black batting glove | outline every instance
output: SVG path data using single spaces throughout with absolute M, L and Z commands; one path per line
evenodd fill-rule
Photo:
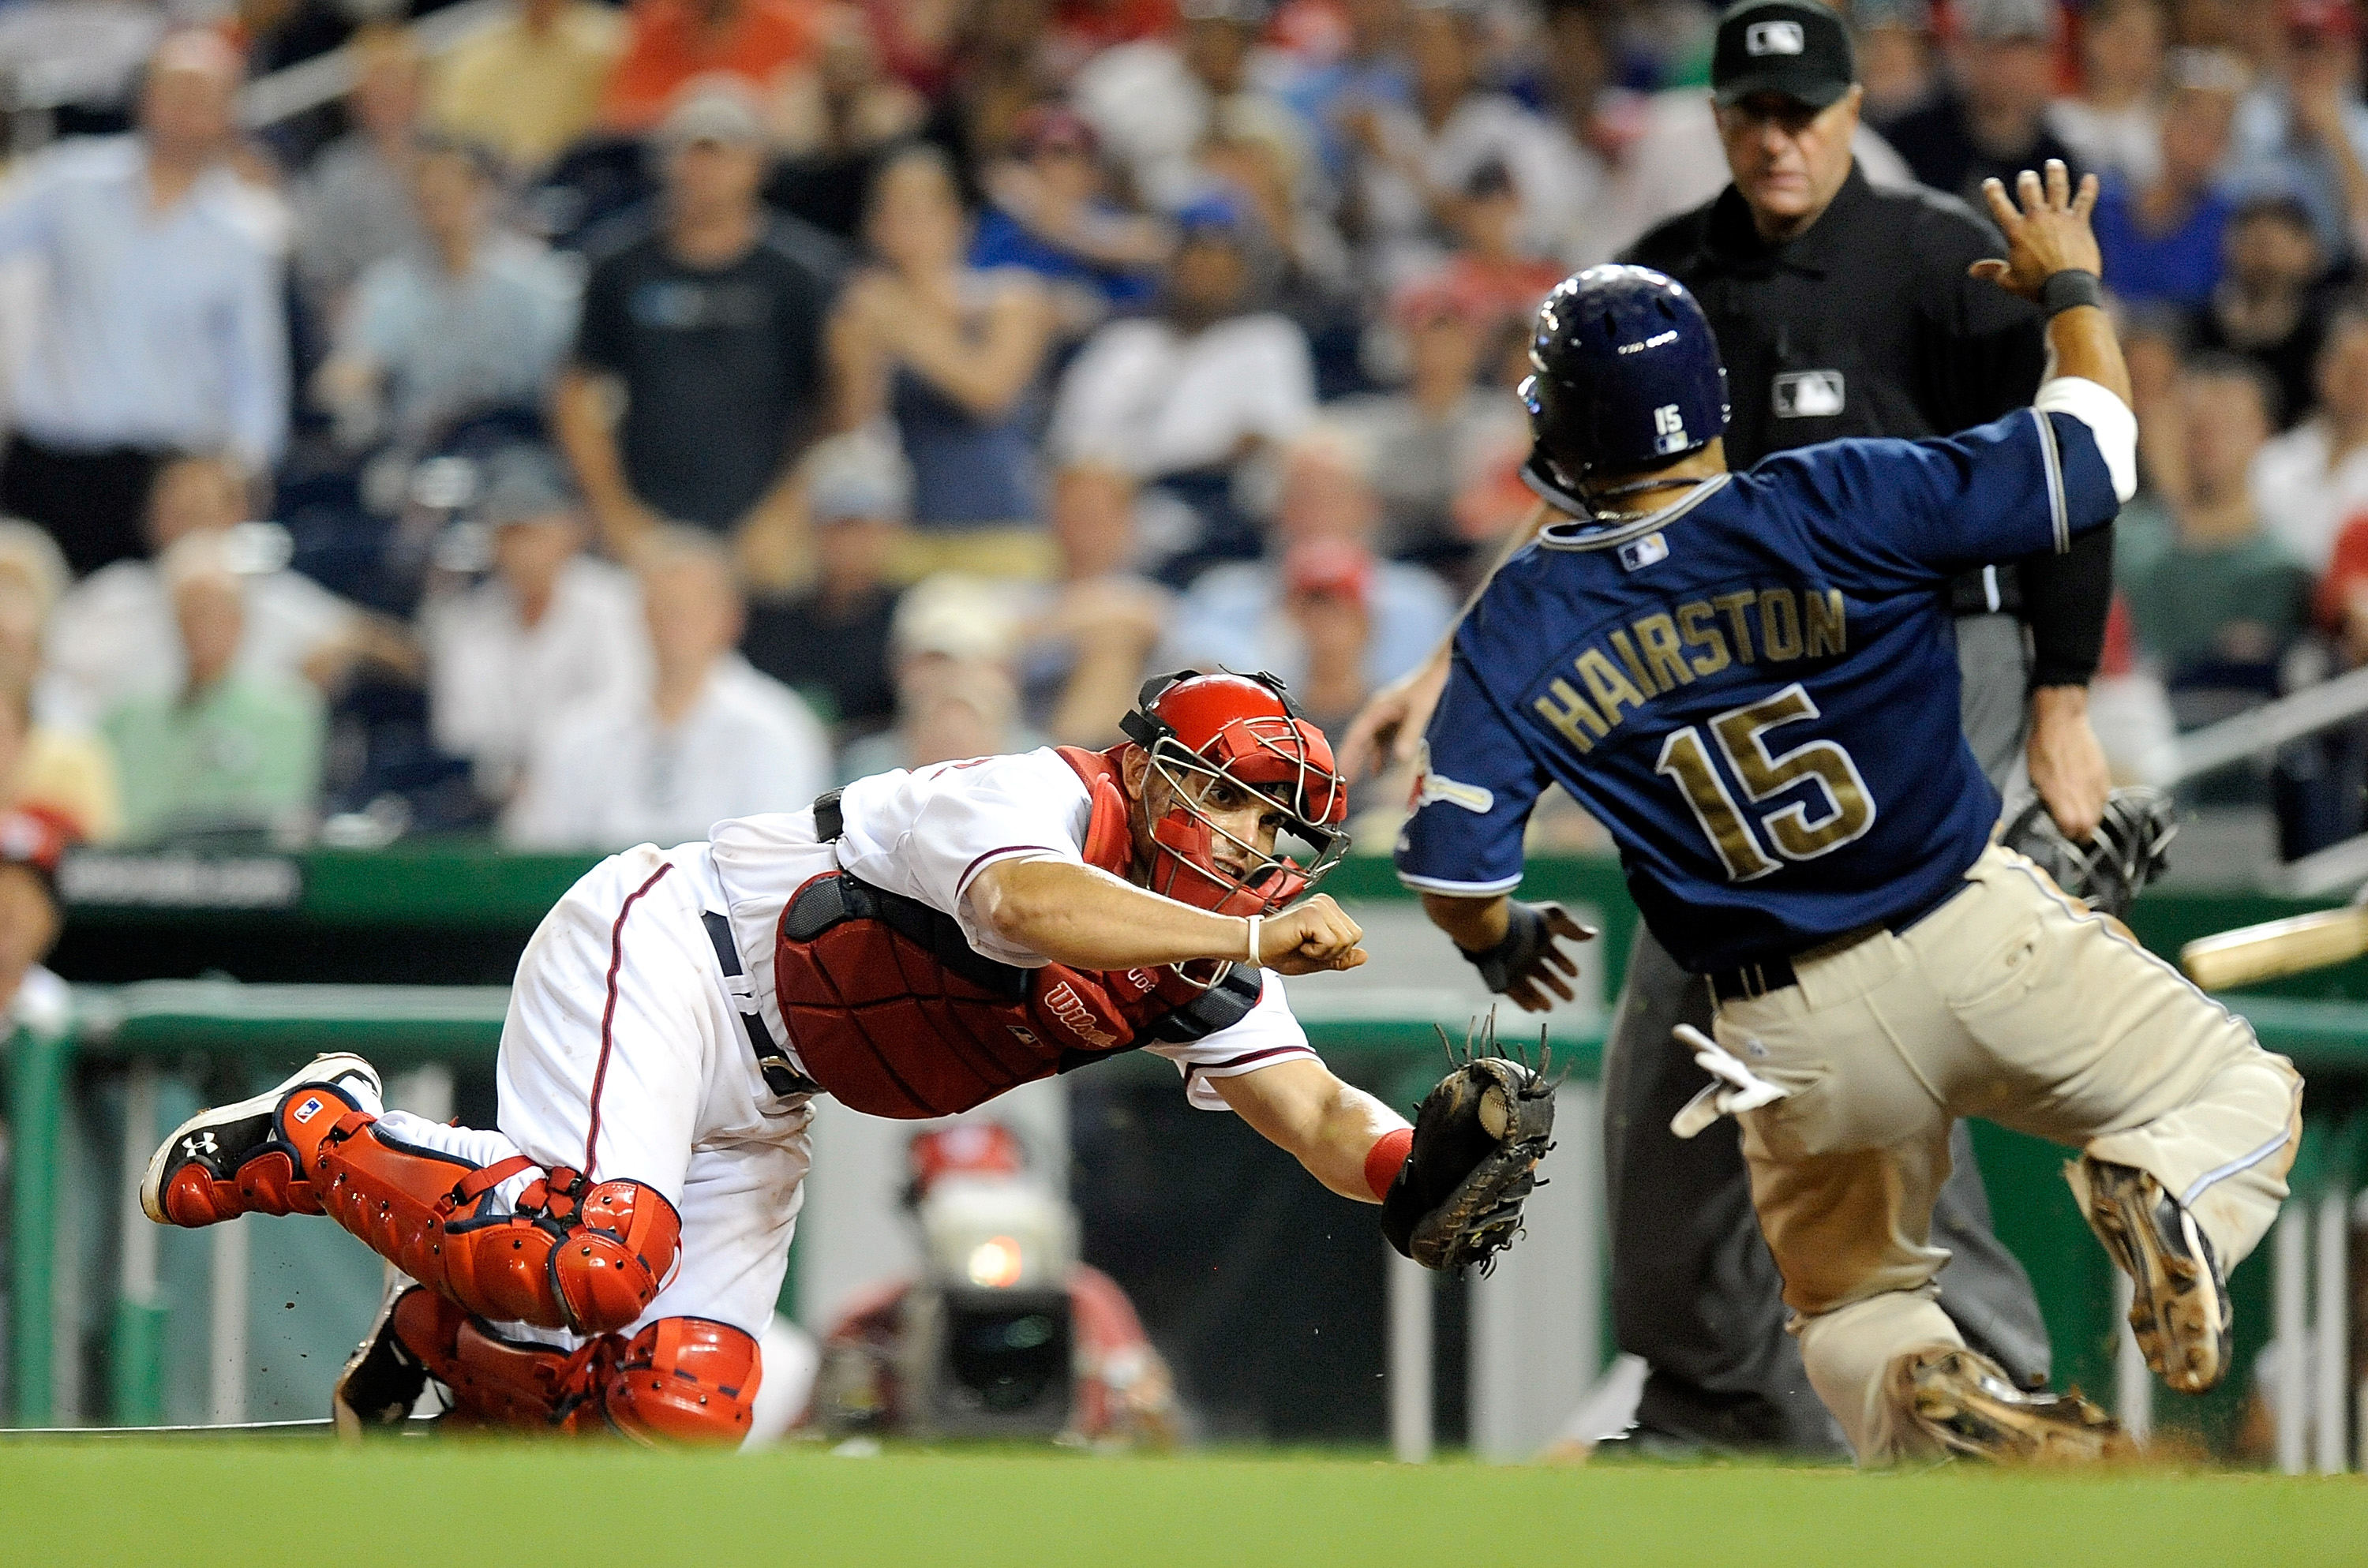
M 1556 1001 L 1570 1002 L 1574 994 L 1566 981 L 1577 973 L 1577 960 L 1557 945 L 1561 941 L 1578 942 L 1593 939 L 1597 930 L 1577 921 L 1558 903 L 1531 903 L 1508 899 L 1507 933 L 1496 946 L 1480 951 L 1458 949 L 1478 970 L 1488 990 L 1506 996 L 1526 1011 L 1548 1011 Z

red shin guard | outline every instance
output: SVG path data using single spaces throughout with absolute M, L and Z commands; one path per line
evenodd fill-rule
M 399 1302 L 393 1326 L 404 1344 L 451 1393 L 454 1415 L 468 1422 L 568 1434 L 590 1434 L 613 1429 L 643 1442 L 738 1443 L 748 1430 L 760 1369 L 757 1344 L 742 1331 L 706 1320 L 668 1317 L 650 1325 L 627 1344 L 612 1334 L 570 1352 L 503 1339 L 447 1299 L 418 1290 Z
M 512 1211 L 484 1214 L 489 1194 L 505 1180 L 536 1168 L 521 1155 L 484 1167 L 381 1137 L 369 1114 L 349 1109 L 324 1127 L 298 1124 L 301 1097 L 281 1114 L 281 1129 L 324 1212 L 412 1278 L 477 1314 L 597 1336 L 614 1332 L 642 1315 L 677 1256 L 681 1226 L 674 1208 L 661 1194 L 630 1179 L 587 1184 L 578 1173 L 556 1167 L 528 1185 Z
M 605 1385 L 604 1403 L 609 1420 L 622 1433 L 643 1442 L 739 1442 L 748 1434 L 761 1369 L 758 1343 L 742 1330 L 706 1319 L 669 1316 L 649 1325 L 626 1344 Z

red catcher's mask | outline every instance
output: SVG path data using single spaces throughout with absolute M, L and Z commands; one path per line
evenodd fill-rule
M 1147 884 L 1150 890 L 1192 906 L 1231 915 L 1276 914 L 1309 892 L 1348 850 L 1347 790 L 1323 733 L 1303 717 L 1276 676 L 1185 672 L 1149 680 L 1121 727 L 1170 790 L 1173 805 L 1148 826 L 1155 847 Z M 1228 831 L 1199 805 L 1206 792 L 1223 780 L 1278 807 L 1286 818 L 1284 832 L 1315 847 L 1308 867 Z M 1214 851 L 1220 837 L 1240 849 L 1247 869 L 1238 874 L 1218 863 Z

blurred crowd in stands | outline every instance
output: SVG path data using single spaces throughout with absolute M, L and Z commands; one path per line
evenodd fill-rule
M 846 777 L 1050 742 L 1104 745 L 1147 672 L 1190 665 L 1275 670 L 1328 727 L 1422 657 L 1531 500 L 1517 382 L 1537 300 L 1725 183 L 1704 86 L 1714 10 L 1699 0 L 492 0 L 405 13 L 396 0 L 15 0 L 0 6 L 13 165 L 1 193 L 0 804 L 40 805 L 102 842 L 258 833 L 370 846 L 410 831 L 486 830 L 520 847 L 596 847 L 698 837 L 721 816 L 795 807 Z M 2120 526 L 2120 606 L 2096 710 L 2119 771 L 2143 778 L 2173 734 L 2368 660 L 2368 178 L 2361 11 L 2343 0 L 1857 0 L 1868 176 L 1959 194 L 2053 155 L 2104 179 L 2098 224 L 2138 385 L 2146 487 Z M 2366 747 L 2289 747 L 2274 784 L 2289 853 L 2358 832 Z M 1565 846 L 1600 842 L 1575 810 L 1540 819 Z M 1358 800 L 1385 819 L 1405 786 L 1383 780 Z

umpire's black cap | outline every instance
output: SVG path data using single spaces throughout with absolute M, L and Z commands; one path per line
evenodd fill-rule
M 1813 0 L 1740 0 L 1723 14 L 1717 29 L 1711 75 L 1716 103 L 1725 107 L 1759 94 L 1779 94 L 1819 109 L 1842 98 L 1857 78 L 1853 51 L 1847 26 L 1835 11 Z

